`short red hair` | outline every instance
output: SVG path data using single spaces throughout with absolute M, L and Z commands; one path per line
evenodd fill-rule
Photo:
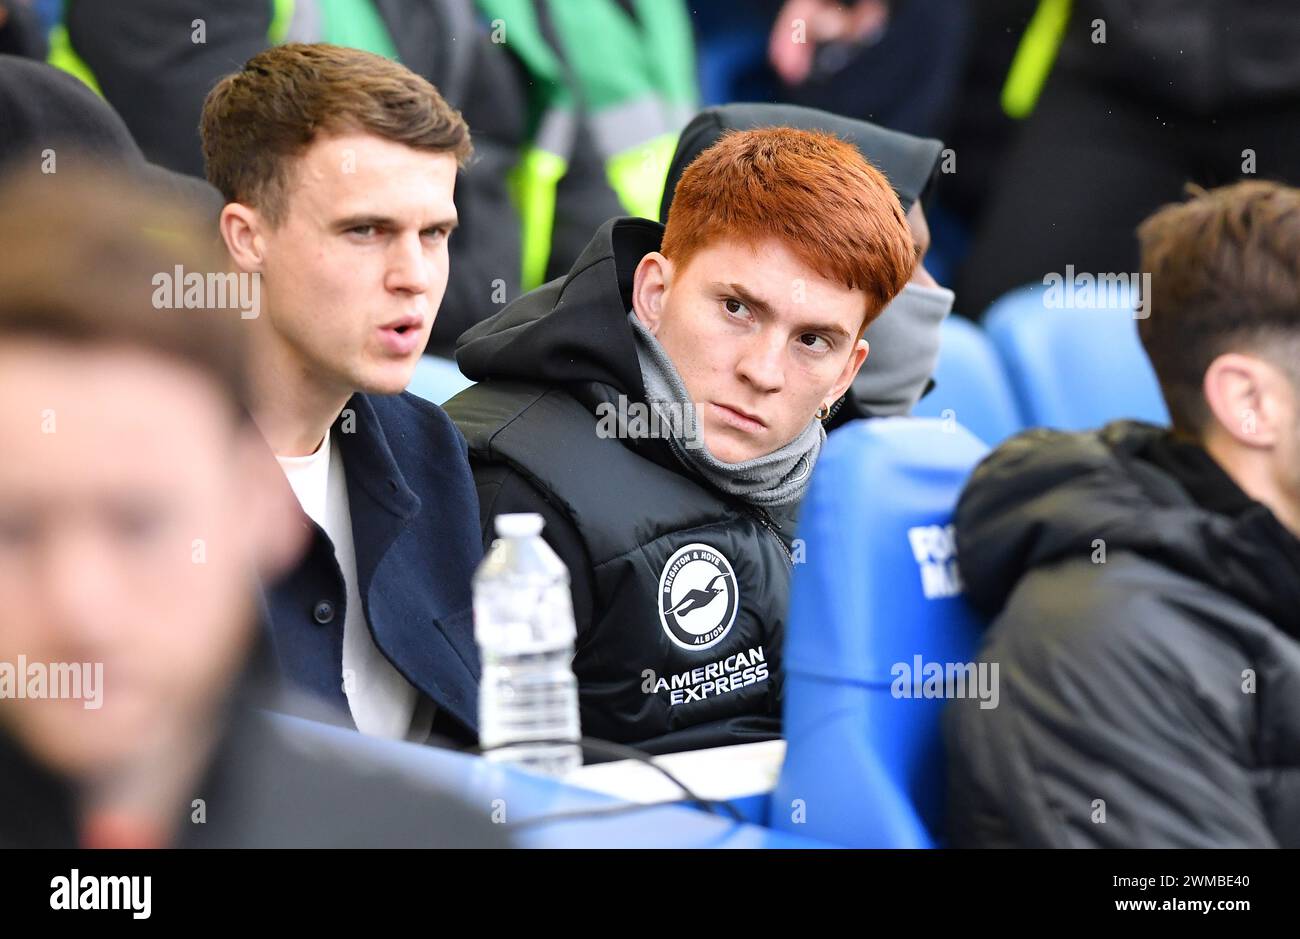
M 909 281 L 917 262 L 915 245 L 898 199 L 885 177 L 864 159 L 855 146 L 830 134 L 783 127 L 770 127 L 727 133 L 692 162 L 676 184 L 660 251 L 679 268 L 684 268 L 698 251 L 720 240 L 737 240 L 754 245 L 774 236 L 823 278 L 866 292 L 867 306 L 863 330 Z

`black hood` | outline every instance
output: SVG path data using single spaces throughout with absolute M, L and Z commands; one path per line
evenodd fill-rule
M 1177 439 L 1166 428 L 1124 420 L 1085 434 L 1036 429 L 1008 440 L 978 466 L 961 497 L 956 514 L 958 554 L 968 599 L 985 617 L 995 617 L 1025 573 L 1062 560 L 1093 558 L 1100 538 L 1108 555 L 1129 551 L 1235 597 L 1290 632 L 1300 633 L 1300 540 L 1285 529 L 1268 508 L 1245 495 L 1200 446 Z
M 660 209 L 660 219 L 666 222 L 677 184 L 685 170 L 698 156 L 728 132 L 776 126 L 830 133 L 849 142 L 889 181 L 905 214 L 930 193 L 944 144 L 938 139 L 918 137 L 884 128 L 869 122 L 796 105 L 774 104 L 731 104 L 702 110 L 681 133 L 668 171 Z M 928 393 L 935 383 L 930 375 L 941 343 L 941 319 L 900 312 L 892 303 L 870 324 L 865 335 L 874 350 L 853 383 L 855 396 L 845 417 L 835 414 L 828 424 L 828 430 L 855 416 L 907 414 L 917 399 Z M 923 384 L 916 385 L 919 371 Z
M 128 171 L 156 193 L 179 201 L 215 222 L 225 202 L 219 192 L 203 180 L 171 171 L 147 161 L 118 113 L 79 79 L 44 63 L 0 54 L 0 172 L 23 169 L 33 170 L 42 165 L 44 151 L 54 151 L 57 179 L 79 172 L 99 173 L 107 163 Z
M 0 163 L 32 151 L 73 146 L 82 159 L 106 159 L 142 163 L 145 158 L 119 115 L 79 79 L 44 63 L 11 56 L 0 56 Z M 61 153 L 59 171 L 65 169 Z
M 457 341 L 456 360 L 463 374 L 476 381 L 509 380 L 577 388 L 595 383 L 606 386 L 637 401 L 645 398 L 632 329 L 626 320 L 635 269 L 645 254 L 659 249 L 663 228 L 659 223 L 637 218 L 618 218 L 603 223 L 564 278 L 552 281 L 516 299 L 498 313 L 467 330 Z
M 919 137 L 887 129 L 871 123 L 801 106 L 770 104 L 730 104 L 702 110 L 682 131 L 669 169 L 660 208 L 660 219 L 666 221 L 676 185 L 685 169 L 701 153 L 730 131 L 776 126 L 830 133 L 854 144 L 868 162 L 887 178 L 899 199 L 905 214 L 915 202 L 925 198 L 936 170 L 943 143 L 936 139 Z
M 664 226 L 650 220 L 626 217 L 604 222 L 565 277 L 546 284 L 516 299 L 495 315 L 464 332 L 457 341 L 456 360 L 463 374 L 474 381 L 516 381 L 564 387 L 589 408 L 622 394 L 634 401 L 644 401 L 645 395 L 633 330 L 627 320 L 635 270 L 644 255 L 660 248 Z M 850 390 L 824 424 L 828 431 L 853 418 L 871 416 Z

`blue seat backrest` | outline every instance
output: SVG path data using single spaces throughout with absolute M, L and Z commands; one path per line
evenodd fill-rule
M 951 529 L 951 515 L 962 485 L 988 448 L 965 428 L 936 418 L 877 418 L 849 424 L 831 435 L 819 459 L 799 520 L 802 560 L 795 568 L 784 658 L 784 727 L 788 751 L 771 804 L 771 826 L 843 845 L 863 847 L 928 847 L 942 842 L 944 791 L 943 754 L 940 721 L 944 697 L 925 697 L 921 680 L 928 664 L 971 663 L 982 627 L 963 601 Z
M 919 401 L 912 411 L 913 416 L 942 418 L 956 421 L 971 430 L 980 439 L 992 447 L 1025 427 L 1001 358 L 981 328 L 963 317 L 951 315 L 942 323 L 940 348 L 934 375 L 935 387 Z
M 1076 281 L 1074 291 L 1036 284 L 1014 290 L 991 305 L 984 319 L 985 328 L 1004 362 L 1027 425 L 1070 430 L 1087 430 L 1121 418 L 1133 418 L 1167 425 L 1168 415 L 1154 372 L 1139 341 L 1131 291 L 1103 286 L 1087 290 Z M 1072 306 L 1062 305 L 1062 295 L 1070 292 Z
M 422 355 L 419 360 L 406 390 L 435 404 L 440 405 L 475 383 L 463 375 L 454 361 L 436 356 Z

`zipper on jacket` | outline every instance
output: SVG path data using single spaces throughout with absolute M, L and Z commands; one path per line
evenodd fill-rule
M 700 484 L 710 489 L 718 496 L 756 519 L 760 524 L 778 543 L 787 561 L 789 568 L 793 571 L 794 563 L 792 553 L 778 533 L 781 526 L 775 521 L 767 510 L 750 504 L 742 500 L 737 504 L 734 498 L 723 492 L 697 472 L 688 469 Z
M 766 509 L 754 508 L 751 513 L 769 533 L 775 538 L 782 550 L 792 571 L 794 564 L 792 554 L 778 532 L 778 527 Z

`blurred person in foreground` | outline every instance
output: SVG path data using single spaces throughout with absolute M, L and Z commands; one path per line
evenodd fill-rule
M 110 166 L 162 193 L 181 200 L 215 223 L 223 204 L 219 193 L 201 179 L 174 172 L 146 160 L 120 116 L 104 101 L 77 79 L 42 62 L 0 53 L 0 176 L 23 169 L 61 175 L 100 170 Z
M 381 737 L 476 743 L 479 662 L 472 629 L 470 579 L 482 555 L 476 496 L 464 439 L 441 408 L 405 391 L 440 309 L 448 279 L 448 243 L 459 220 L 453 197 L 458 168 L 472 151 L 468 127 L 431 84 L 396 62 L 363 51 L 321 44 L 287 44 L 262 51 L 216 86 L 205 101 L 201 127 L 208 179 L 226 199 L 219 230 L 237 269 L 260 283 L 261 310 L 248 322 L 252 414 L 301 505 L 311 538 L 307 556 L 269 593 L 270 625 L 277 659 L 288 682 L 341 710 L 361 732 Z
M 503 512 L 539 512 L 546 521 L 544 535 L 571 572 L 578 634 L 575 661 L 584 734 L 664 752 L 774 739 L 781 729 L 781 649 L 792 565 L 795 515 L 833 418 L 869 352 L 862 333 L 907 283 L 916 265 L 916 250 L 897 195 L 853 145 L 825 132 L 769 127 L 729 134 L 700 154 L 680 176 L 665 225 L 641 218 L 616 218 L 601 226 L 569 275 L 526 295 L 460 337 L 456 357 L 464 373 L 479 382 L 446 405 L 469 440 L 487 539 L 493 516 Z
M 1300 341 L 1300 190 L 1270 183 L 1244 181 L 1163 208 L 1138 227 L 1143 271 L 1150 274 L 1149 316 L 1138 327 L 1172 417 L 1172 429 L 1122 420 L 1093 433 L 1028 432 L 1005 443 L 977 469 L 959 503 L 956 520 L 960 564 L 971 603 L 993 620 L 980 659 L 1001 664 L 1000 705 L 986 711 L 973 700 L 954 701 L 947 714 L 951 836 L 955 845 L 1049 847 L 1300 847 Z
M 123 177 L 17 174 L 0 192 L 0 475 L 0 847 L 454 846 L 499 844 L 494 827 L 434 790 L 292 742 L 255 708 L 268 700 L 260 691 L 267 670 L 258 622 L 257 583 L 292 566 L 305 543 L 291 499 L 246 411 L 239 313 L 202 304 L 186 309 L 158 309 L 160 284 L 180 265 L 191 271 L 220 272 L 226 265 L 209 234 L 187 214 Z

